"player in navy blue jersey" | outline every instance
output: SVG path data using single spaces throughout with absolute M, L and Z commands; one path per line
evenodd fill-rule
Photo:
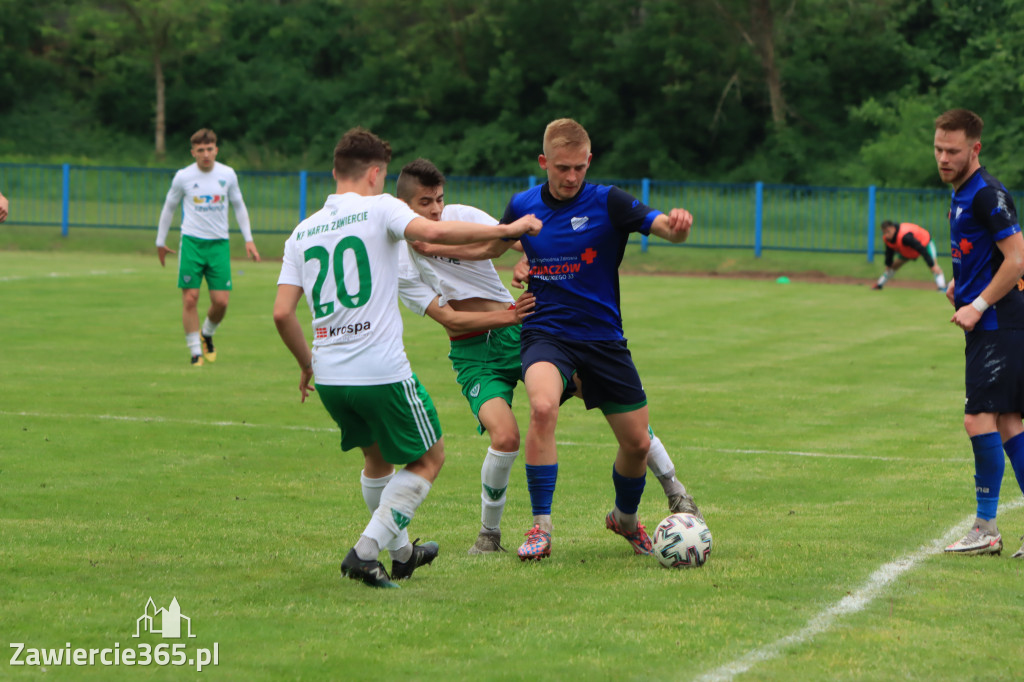
M 1004 186 L 980 165 L 982 119 L 975 113 L 961 108 L 945 112 L 935 120 L 934 152 L 941 179 L 954 187 L 949 215 L 953 268 L 953 276 L 946 293 L 956 311 L 950 321 L 964 330 L 966 339 L 965 362 L 966 397 L 964 423 L 974 451 L 977 515 L 967 535 L 944 549 L 948 553 L 972 555 L 1001 553 L 1003 543 L 995 521 L 1005 465 L 1004 450 L 1024 491 L 1024 341 L 1024 241 L 1012 198 Z M 1024 557 L 1024 546 L 1013 555 L 1015 559 Z
M 592 158 L 590 140 L 585 129 L 573 119 L 557 119 L 546 127 L 539 164 L 547 173 L 547 182 L 512 197 L 502 222 L 519 215 L 534 214 L 545 223 L 544 237 L 520 239 L 530 265 L 529 281 L 536 298 L 535 313 L 523 321 L 521 355 L 524 379 L 530 403 L 530 418 L 525 445 L 526 473 L 535 522 L 518 552 L 520 559 L 540 559 L 551 555 L 551 505 L 557 477 L 557 452 L 555 434 L 560 402 L 574 389 L 573 374 L 578 374 L 582 384 L 582 397 L 588 409 L 601 408 L 619 444 L 612 472 L 616 504 L 606 517 L 606 527 L 627 539 L 636 554 L 651 554 L 651 541 L 636 514 L 645 484 L 646 459 L 650 445 L 646 396 L 623 336 L 619 297 L 618 268 L 630 233 L 654 234 L 676 244 L 687 239 L 694 218 L 688 211 L 676 207 L 667 214 L 650 208 L 617 187 L 587 183 L 585 177 Z

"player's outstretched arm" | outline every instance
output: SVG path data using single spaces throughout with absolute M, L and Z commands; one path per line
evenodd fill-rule
M 479 242 L 471 244 L 457 245 L 433 244 L 421 241 L 413 241 L 409 244 L 414 250 L 425 256 L 434 256 L 444 258 L 475 261 L 492 259 L 505 253 L 515 242 L 497 239 L 486 242 Z
M 452 333 L 463 334 L 500 328 L 520 324 L 524 318 L 530 314 L 535 304 L 535 300 L 532 294 L 526 292 L 516 301 L 516 308 L 502 311 L 480 312 L 458 311 L 453 309 L 450 305 L 442 306 L 438 304 L 439 297 L 435 298 L 427 307 L 425 314 L 443 326 Z
M 685 242 L 689 235 L 693 222 L 693 217 L 688 210 L 680 208 L 674 208 L 667 214 L 661 214 L 652 223 L 650 232 L 672 243 L 680 243 Z
M 296 359 L 300 367 L 300 379 L 299 388 L 301 396 L 301 403 L 305 401 L 310 392 L 315 390 L 310 383 L 313 377 L 312 362 L 312 354 L 296 314 L 296 307 L 303 294 L 302 288 L 292 285 L 280 284 L 278 290 L 274 305 L 273 318 L 279 334 L 286 346 Z
M 542 224 L 533 214 L 522 217 L 511 224 L 500 224 L 495 226 L 459 221 L 434 221 L 424 218 L 418 217 L 409 222 L 405 230 L 406 239 L 443 244 L 465 244 L 483 241 L 490 241 L 496 238 L 505 239 L 517 239 L 524 234 L 534 235 L 539 233 Z

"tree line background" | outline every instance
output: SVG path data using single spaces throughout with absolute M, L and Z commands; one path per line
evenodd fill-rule
M 931 150 L 933 117 L 945 109 L 962 106 L 976 110 L 987 121 L 982 159 L 1011 188 L 1024 178 L 1021 116 L 1024 99 L 1024 0 L 552 0 L 0 0 L 0 159 L 8 161 L 65 161 L 178 167 L 187 161 L 188 137 L 197 127 L 213 127 L 221 138 L 222 159 L 241 169 L 328 169 L 336 138 L 352 125 L 365 125 L 392 143 L 396 164 L 425 155 L 451 175 L 524 175 L 536 172 L 543 126 L 554 117 L 571 116 L 585 125 L 593 138 L 595 177 L 914 187 L 939 186 Z

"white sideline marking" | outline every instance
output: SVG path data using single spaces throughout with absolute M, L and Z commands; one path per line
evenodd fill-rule
M 48 273 L 43 273 L 27 276 L 16 275 L 0 277 L 0 283 L 40 279 L 50 279 L 80 277 L 103 276 L 119 274 L 134 274 L 138 270 L 130 269 L 108 271 L 102 270 L 95 270 L 85 273 L 75 273 L 77 274 L 52 272 Z
M 919 458 L 849 454 L 839 453 L 827 453 L 781 450 L 733 449 L 698 447 L 686 447 L 681 450 L 705 451 L 729 454 L 754 454 L 781 455 L 813 458 L 836 459 L 871 460 L 901 462 L 909 461 L 914 462 L 964 462 L 963 457 L 937 458 Z M 603 443 L 590 443 L 570 441 L 558 441 L 558 445 L 599 448 L 604 447 L 614 447 L 614 443 L 610 441 Z
M 815 637 L 829 630 L 837 618 L 862 611 L 888 586 L 929 556 L 940 553 L 949 544 L 960 537 L 966 531 L 965 526 L 974 521 L 976 515 L 972 514 L 948 529 L 942 537 L 924 545 L 911 554 L 884 565 L 874 572 L 863 586 L 810 619 L 803 628 L 772 643 L 752 650 L 734 661 L 695 678 L 697 682 L 727 682 L 751 669 L 758 664 L 776 658 L 787 648 L 807 643 Z M 1024 506 L 1024 497 L 1000 505 L 1000 513 Z
M 248 428 L 269 428 L 313 432 L 336 432 L 338 428 L 269 424 L 259 424 L 243 422 L 176 419 L 160 417 L 139 417 L 116 415 L 58 414 L 35 412 L 22 412 L 0 411 L 0 415 L 32 417 L 51 419 L 94 419 L 110 421 L 118 421 L 142 423 L 160 423 L 205 426 L 239 427 Z
M 155 416 L 92 415 L 84 414 L 61 414 L 19 411 L 15 412 L 0 410 L 0 415 L 34 417 L 52 419 L 93 419 L 145 423 L 170 423 L 191 425 L 254 428 L 276 428 L 295 431 L 316 432 L 336 432 L 336 427 L 318 427 L 242 422 L 176 419 Z M 705 448 L 698 447 L 686 449 L 709 451 L 730 454 L 761 454 L 840 459 L 925 462 L 964 462 L 963 458 L 912 458 L 846 454 L 815 453 L 811 452 L 737 449 Z M 600 448 L 613 446 L 610 442 L 602 443 L 587 443 L 571 441 L 558 441 L 558 445 Z M 460 438 L 477 438 L 477 434 L 445 433 L 445 439 Z

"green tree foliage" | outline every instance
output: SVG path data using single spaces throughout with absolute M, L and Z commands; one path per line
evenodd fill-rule
M 821 184 L 938 185 L 930 146 L 933 116 L 952 106 L 970 106 L 988 121 L 983 156 L 1009 185 L 1024 180 L 1024 163 L 1015 153 L 1024 134 L 1016 124 L 1024 87 L 1024 0 L 701 0 L 590 0 L 581 4 L 541 0 L 212 0 L 0 0 L 0 149 L 9 154 L 88 155 L 99 161 L 139 163 L 139 148 L 160 149 L 161 127 L 180 161 L 191 131 L 206 125 L 218 131 L 226 157 L 240 167 L 327 169 L 337 136 L 354 124 L 369 127 L 391 141 L 397 165 L 422 154 L 453 175 L 519 175 L 535 173 L 543 126 L 555 117 L 572 116 L 589 128 L 594 146 L 593 176 Z

